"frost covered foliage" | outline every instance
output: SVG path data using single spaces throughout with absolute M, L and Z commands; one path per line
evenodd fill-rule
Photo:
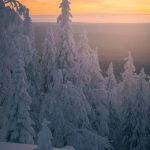
M 34 139 L 35 132 L 34 134 L 34 130 L 32 127 L 33 122 L 31 120 L 29 111 L 30 111 L 31 98 L 28 93 L 27 90 L 27 86 L 25 82 L 25 71 L 21 65 L 21 61 L 17 61 L 12 77 L 11 83 L 10 86 L 9 95 L 7 103 L 4 127 L 2 129 L 4 132 L 3 138 L 5 141 L 23 143 L 28 143 L 33 144 L 34 142 L 33 137 Z
M 118 87 L 117 82 L 114 74 L 114 70 L 112 62 L 111 62 L 108 68 L 107 73 L 106 83 L 107 95 L 108 103 L 109 119 L 108 123 L 109 129 L 109 138 L 112 145 L 116 150 L 120 148 L 119 147 L 118 141 L 120 137 L 120 119 L 119 112 L 118 108 L 121 106 L 119 101 L 118 100 L 117 93 L 118 95 L 117 90 Z
M 0 78 L 1 76 L 0 83 L 0 90 L 3 92 L 0 92 L 0 105 L 3 105 L 8 95 L 7 93 L 8 93 L 9 84 L 11 79 L 11 74 L 12 74 L 15 63 L 15 60 L 18 59 L 16 53 L 20 53 L 20 55 L 25 63 L 26 64 L 27 64 L 31 61 L 33 52 L 32 45 L 30 39 L 22 33 L 23 26 L 22 25 L 22 19 L 20 15 L 23 13 L 21 13 L 24 9 L 24 13 L 22 14 L 26 14 L 25 7 L 19 3 L 16 4 L 15 1 L 1 1 L 0 16 L 0 24 L 1 28 L 0 29 L 0 52 L 1 50 L 0 59 L 1 59 L 0 66 L 0 73 L 1 71 Z M 7 4 L 5 7 L 5 3 Z M 9 5 L 10 2 L 10 7 Z
M 135 72 L 135 67 L 133 63 L 133 59 L 130 52 L 127 58 L 126 59 L 127 62 L 125 64 L 125 71 L 123 75 L 124 78 L 122 87 L 125 88 L 123 92 L 124 94 L 122 98 L 123 98 L 123 110 L 122 128 L 122 145 L 124 150 L 132 150 L 136 149 L 138 150 L 142 149 L 145 150 L 146 148 L 146 143 L 147 139 L 146 132 L 147 122 L 146 124 L 147 117 L 146 110 L 146 100 L 148 99 L 146 91 L 146 76 L 144 72 L 144 70 L 143 69 L 139 75 L 138 76 Z
M 58 146 L 63 146 L 65 142 L 64 139 L 66 135 L 70 132 L 70 130 L 76 129 L 79 127 L 81 128 L 89 125 L 88 119 L 88 115 L 90 112 L 90 107 L 83 93 L 80 89 L 76 87 L 69 81 L 67 83 L 63 83 L 63 79 L 61 70 L 59 70 L 54 73 L 53 85 L 47 93 L 44 98 L 43 101 L 41 112 L 41 118 L 43 118 L 43 116 L 47 117 L 51 122 L 53 130 L 54 142 L 55 140 L 57 144 L 58 142 Z M 55 119 L 58 118 L 60 119 Z
M 29 143 L 39 143 L 38 150 L 42 150 L 53 149 L 52 146 L 61 147 L 68 145 L 72 146 L 79 150 L 134 150 L 150 150 L 149 140 L 150 128 L 150 96 L 149 92 L 150 86 L 150 82 L 145 73 L 143 68 L 138 75 L 133 58 L 130 51 L 125 61 L 124 68 L 121 81 L 117 81 L 115 76 L 113 63 L 110 63 L 105 77 L 103 76 L 98 57 L 97 49 L 92 49 L 89 44 L 86 32 L 81 33 L 77 41 L 75 41 L 71 23 L 70 0 L 62 0 L 60 5 L 61 13 L 57 20 L 56 28 L 50 28 L 47 33 L 40 56 L 36 50 L 34 40 L 34 35 L 32 29 L 32 22 L 30 16 L 29 11 L 26 7 L 16 0 L 0 0 L 0 51 L 0 113 L 0 139 L 10 142 Z M 49 120 L 52 123 L 48 125 Z
M 29 63 L 32 59 L 33 50 L 31 41 L 29 37 L 22 33 L 24 28 L 23 24 L 24 18 L 27 12 L 27 8 L 19 2 L 14 0 L 10 1 L 4 0 L 0 4 L 0 27 L 1 25 L 0 32 L 0 50 L 1 52 L 0 57 L 1 61 L 0 66 L 1 77 L 0 82 L 0 90 L 3 92 L 0 92 L 0 105 L 2 108 L 2 112 L 7 111 L 0 121 L 0 127 L 2 128 L 2 132 L 6 127 L 5 132 L 2 136 L 5 140 L 9 141 L 13 141 L 23 143 L 34 143 L 33 138 L 34 134 L 34 130 L 30 127 L 32 123 L 30 116 L 30 105 L 32 101 L 28 93 L 28 87 L 25 68 Z M 13 109 L 9 109 L 12 105 Z
M 70 12 L 70 4 L 69 0 L 63 0 L 60 5 L 61 11 L 62 11 L 60 15 L 57 20 L 57 24 L 56 39 L 56 45 L 57 49 L 56 54 L 56 64 L 59 69 L 62 69 L 63 74 L 64 78 L 64 83 L 66 79 L 67 80 L 70 80 L 74 82 L 75 82 L 77 77 L 76 77 L 77 59 L 76 61 L 77 54 L 75 46 L 75 40 L 74 42 L 73 32 L 72 30 L 70 17 L 72 17 L 71 13 Z
M 123 148 L 129 149 L 131 144 L 129 139 L 131 138 L 132 134 L 131 134 L 133 129 L 132 128 L 132 121 L 133 107 L 132 107 L 135 100 L 136 92 L 137 82 L 136 83 L 137 78 L 137 74 L 134 72 L 136 71 L 135 67 L 133 63 L 133 59 L 130 52 L 129 51 L 128 57 L 124 60 L 126 60 L 126 62 L 124 66 L 125 72 L 124 70 L 123 77 L 123 82 L 121 83 L 122 85 L 122 94 L 121 92 L 122 97 L 122 101 L 124 106 L 123 111 L 122 129 L 123 135 L 123 140 L 122 144 L 126 146 Z
M 62 10 L 61 14 L 58 18 L 56 31 L 49 30 L 48 34 L 45 40 L 45 44 L 42 62 L 43 60 L 43 90 L 45 93 L 42 101 L 40 117 L 42 121 L 43 116 L 44 117 L 51 121 L 51 126 L 53 134 L 54 140 L 53 139 L 54 145 L 59 146 L 72 145 L 71 141 L 67 137 L 71 134 L 75 135 L 76 134 L 78 135 L 79 129 L 83 129 L 83 134 L 81 137 L 86 138 L 86 132 L 88 132 L 89 137 L 92 141 L 94 131 L 99 133 L 94 135 L 98 139 L 96 143 L 101 142 L 99 137 L 108 135 L 108 112 L 106 107 L 104 103 L 107 96 L 107 93 L 102 94 L 103 91 L 104 81 L 103 77 L 102 77 L 96 50 L 91 49 L 88 43 L 87 35 L 83 33 L 81 36 L 82 41 L 76 45 L 73 36 L 73 32 L 71 26 L 71 22 L 70 17 L 71 17 L 69 4 L 71 3 L 67 0 L 63 0 L 60 6 Z M 94 104 L 99 106 L 99 108 L 93 109 L 90 102 L 95 101 Z M 106 136 L 107 144 L 103 147 L 110 145 Z M 78 148 L 76 141 L 74 140 L 75 148 Z M 93 121 L 95 124 L 96 128 L 90 123 Z M 92 143 L 89 143 L 90 147 L 92 147 Z M 90 96 L 86 93 L 91 92 Z M 97 116 L 96 112 L 101 113 Z M 103 120 L 99 121 L 100 117 Z M 86 89 L 88 85 L 89 89 Z M 83 149 L 80 146 L 79 149 Z M 102 98 L 105 97 L 105 99 Z

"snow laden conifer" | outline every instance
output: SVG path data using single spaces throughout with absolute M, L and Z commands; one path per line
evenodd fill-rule
M 22 61 L 21 60 L 17 61 L 17 62 L 13 72 L 12 79 L 10 87 L 9 98 L 6 115 L 6 122 L 3 129 L 5 132 L 3 136 L 3 139 L 6 141 L 11 142 L 24 143 L 28 144 L 32 144 L 34 143 L 34 139 L 33 141 L 35 134 L 33 128 L 32 129 L 33 122 L 30 117 L 30 113 L 29 115 L 30 110 L 31 98 L 28 93 L 27 90 L 27 88 L 25 72 Z
M 133 62 L 133 58 L 131 54 L 129 51 L 128 56 L 125 60 L 126 60 L 126 62 L 124 66 L 125 72 L 124 70 L 123 77 L 123 82 L 121 84 L 122 89 L 120 90 L 123 91 L 119 94 L 122 96 L 122 102 L 123 106 L 122 115 L 123 119 L 121 121 L 122 138 L 121 142 L 123 150 L 129 150 L 131 148 L 132 144 L 131 140 L 133 128 L 133 119 L 132 121 L 133 113 L 133 102 L 135 101 L 136 93 L 137 81 L 137 77 L 136 72 L 135 74 L 136 69 Z
M 135 73 L 136 69 L 133 61 L 133 58 L 130 51 L 128 52 L 128 56 L 129 57 L 125 58 L 126 63 L 125 61 L 124 68 L 124 73 L 122 75 L 123 80 L 120 84 L 119 86 L 120 86 L 119 88 L 121 93 L 119 93 L 121 97 L 124 108 L 126 103 L 127 102 L 132 103 L 134 99 L 136 94 L 136 90 L 135 88 L 137 81 L 136 83 L 137 79 L 137 74 Z
M 92 128 L 97 131 L 99 135 L 104 137 L 108 137 L 109 133 L 108 122 L 109 117 L 107 97 L 106 85 L 105 80 L 102 74 L 99 62 L 97 50 L 93 50 L 91 51 L 89 67 L 90 80 L 87 84 L 84 90 L 85 95 L 87 98 L 91 106 L 94 113 L 94 116 L 91 116 L 92 124 Z
M 114 70 L 112 62 L 111 62 L 107 71 L 107 75 L 106 84 L 108 104 L 109 116 L 109 120 L 108 124 L 109 128 L 109 139 L 111 142 L 112 146 L 116 149 L 117 149 L 119 145 L 118 144 L 118 138 L 120 133 L 119 130 L 120 123 L 118 111 L 119 105 L 118 106 L 119 100 L 117 98 L 117 82 L 114 74 Z
M 21 57 L 26 57 L 25 55 L 21 55 L 24 53 L 22 51 L 23 47 L 21 47 L 22 43 L 21 41 L 22 37 L 21 31 L 22 27 L 22 18 L 24 13 L 26 9 L 24 5 L 23 6 L 20 2 L 13 0 L 1 0 L 0 15 L 0 42 L 0 52 L 1 50 L 0 57 L 1 60 L 0 65 L 0 92 L 0 107 L 1 105 L 4 113 L 6 105 L 8 98 L 8 94 L 10 87 L 11 78 L 15 64 L 16 58 L 16 54 L 19 53 L 20 53 Z M 4 118 L 0 119 L 3 120 L 3 119 Z
M 79 62 L 83 62 L 84 68 L 85 67 L 89 69 L 87 71 L 86 69 L 84 73 L 80 70 L 83 77 L 86 77 L 86 82 L 85 80 L 78 82 L 83 84 L 82 87 L 87 100 L 92 108 L 92 112 L 90 119 L 92 123 L 92 128 L 97 131 L 99 135 L 103 136 L 107 136 L 109 132 L 108 127 L 108 117 L 107 100 L 107 94 L 106 90 L 105 81 L 101 73 L 101 71 L 98 59 L 97 52 L 97 51 L 91 49 L 90 53 L 87 54 L 91 54 L 88 56 L 83 54 L 82 56 L 83 58 L 81 59 L 87 60 L 85 61 L 89 63 L 88 64 L 84 64 L 84 63 L 82 60 Z M 84 71 L 84 69 L 82 70 Z
M 57 34 L 56 39 L 57 49 L 56 60 L 57 67 L 63 71 L 64 81 L 66 80 L 70 80 L 73 82 L 75 82 L 76 78 L 76 56 L 77 54 L 75 46 L 75 42 L 73 37 L 73 33 L 71 25 L 71 19 L 70 19 L 72 16 L 70 12 L 70 1 L 68 0 L 62 0 L 61 5 L 60 3 L 61 13 L 59 16 L 57 20 Z
M 107 80 L 107 87 L 108 91 L 112 90 L 113 88 L 117 86 L 117 82 L 114 74 L 114 69 L 112 61 L 109 65 L 107 72 L 108 79 Z
M 42 56 L 42 78 L 44 79 L 42 84 L 43 86 L 44 93 L 45 91 L 46 93 L 48 89 L 51 84 L 51 81 L 52 75 L 55 69 L 57 69 L 56 65 L 55 61 L 56 63 L 56 43 L 54 33 L 55 32 L 51 29 L 53 28 L 49 28 L 47 35 L 44 42 L 44 48 Z
M 33 35 L 32 26 L 32 21 L 30 16 L 30 12 L 28 8 L 27 8 L 25 12 L 23 18 L 24 16 L 23 25 L 23 33 L 28 36 L 33 40 L 34 39 Z M 32 40 L 32 42 L 33 42 L 33 41 Z
M 50 131 L 48 126 L 49 124 L 49 122 L 45 119 L 44 119 L 42 124 L 42 128 L 38 135 L 38 146 L 36 150 L 53 150 L 52 143 L 52 135 L 51 131 Z
M 21 19 L 17 13 L 8 6 L 6 7 L 5 5 L 6 1 L 2 0 L 1 2 L 0 0 L 1 5 L 0 10 L 0 42 L 0 52 L 1 50 L 0 57 L 0 78 L 0 105 L 3 106 L 5 105 L 5 102 L 7 98 L 11 76 L 11 69 L 13 68 L 15 52 L 16 52 L 16 44 L 12 38 L 12 34 L 18 33 L 19 29 L 20 31 Z
M 130 150 L 146 150 L 146 129 L 147 125 L 146 120 L 147 120 L 146 113 L 146 95 L 145 91 L 146 83 L 146 75 L 144 71 L 144 69 L 142 69 L 139 75 L 137 82 L 137 87 L 134 88 L 137 88 L 136 95 L 135 99 L 133 103 L 133 114 L 131 115 L 132 117 L 132 128 L 131 137 L 129 138 L 130 144 Z
M 53 81 L 51 84 L 52 86 L 46 94 L 43 102 L 42 103 L 41 118 L 44 116 L 52 122 L 51 127 L 52 125 L 54 139 L 54 143 L 58 146 L 63 146 L 65 145 L 65 141 L 66 135 L 73 131 L 78 129 L 79 128 L 84 128 L 89 126 L 88 114 L 90 113 L 90 107 L 81 89 L 80 89 L 75 86 L 69 81 L 67 83 L 63 83 L 63 79 L 62 72 L 61 70 L 56 70 L 58 71 L 53 72 Z
M 78 85 L 83 88 L 85 87 L 85 85 L 89 84 L 89 83 L 91 79 L 91 74 L 90 70 L 92 69 L 90 65 L 91 65 L 91 58 L 93 53 L 91 52 L 93 51 L 89 45 L 87 35 L 85 31 L 79 35 L 79 39 L 77 44 L 78 58 L 79 67 L 78 72 Z
M 99 63 L 98 55 L 97 50 L 91 48 L 89 45 L 87 36 L 85 32 L 83 32 L 79 37 L 79 41 L 77 45 L 78 55 L 78 63 L 79 67 L 78 78 L 78 86 L 82 88 L 86 97 L 92 108 L 92 112 L 93 112 L 90 118 L 90 119 L 92 123 L 92 128 L 98 132 L 100 136 L 101 135 L 104 136 L 108 135 L 108 111 L 106 106 L 107 104 L 106 100 L 107 94 L 104 79 L 101 73 L 101 69 Z
M 150 149 L 150 95 L 148 94 L 148 95 L 147 104 L 147 109 L 146 113 L 147 117 L 147 121 L 146 134 L 147 132 L 146 138 L 147 136 L 146 143 L 147 141 L 146 148 L 149 149 Z M 148 91 L 150 89 L 150 80 L 148 83 L 147 89 Z M 150 92 L 147 91 L 147 93 L 148 93 Z

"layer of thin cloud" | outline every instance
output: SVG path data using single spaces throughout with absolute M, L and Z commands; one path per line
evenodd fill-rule
M 146 23 L 146 22 L 150 23 L 150 15 L 138 14 L 85 14 L 83 15 L 74 15 L 72 19 L 73 21 L 73 22 L 90 23 Z M 33 22 L 56 22 L 57 18 L 57 16 L 55 15 L 33 15 L 32 18 Z

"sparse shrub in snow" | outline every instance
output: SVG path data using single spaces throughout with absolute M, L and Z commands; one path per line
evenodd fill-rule
M 48 126 L 49 124 L 49 122 L 45 119 L 44 119 L 42 124 L 42 128 L 38 135 L 38 146 L 36 150 L 52 150 L 53 149 L 52 144 L 52 135 L 51 131 L 50 131 Z

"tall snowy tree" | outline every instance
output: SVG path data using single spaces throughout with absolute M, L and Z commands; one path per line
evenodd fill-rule
M 21 3 L 17 0 L 1 0 L 1 5 L 3 9 L 4 7 L 2 6 L 7 6 L 5 7 L 9 6 L 12 10 L 16 11 L 19 15 L 23 16 L 26 10 L 26 7 Z
M 11 35 L 13 34 L 11 33 L 16 33 L 20 29 L 19 27 L 21 24 L 21 19 L 16 12 L 9 7 L 6 7 L 5 5 L 6 1 L 1 1 L 0 16 L 0 36 L 0 52 L 1 50 L 0 57 L 1 60 L 0 65 L 0 73 L 1 71 L 0 78 L 0 105 L 2 105 L 4 104 L 6 99 L 7 99 L 7 95 L 9 87 L 9 85 L 11 74 L 11 68 L 12 68 L 14 63 L 13 60 L 16 50 L 16 45 L 12 39 Z
M 41 72 L 43 72 L 42 77 L 44 79 L 43 82 L 43 88 L 44 92 L 47 92 L 48 89 L 51 84 L 51 80 L 53 72 L 57 67 L 56 66 L 56 43 L 55 39 L 56 41 L 54 34 L 54 32 L 51 27 L 48 31 L 46 38 L 44 42 L 44 48 L 42 56 L 42 67 L 43 71 Z
M 146 148 L 149 149 L 150 149 L 150 95 L 148 95 L 148 99 L 146 100 L 148 100 L 147 105 L 148 106 L 147 109 L 146 113 L 147 117 L 147 125 L 146 130 L 147 136 L 146 134 L 147 140 L 146 138 L 147 143 Z M 150 82 L 149 85 L 150 87 Z M 147 88 L 148 89 L 149 91 L 149 88 Z M 149 93 L 148 91 L 146 92 Z
M 16 65 L 13 73 L 12 78 L 9 95 L 9 100 L 7 104 L 8 104 L 6 111 L 6 123 L 4 124 L 4 128 L 2 129 L 4 132 L 3 138 L 5 141 L 21 143 L 31 144 L 35 143 L 33 139 L 35 135 L 34 131 L 32 127 L 33 121 L 31 120 L 29 112 L 30 112 L 31 97 L 29 95 L 27 91 L 27 87 L 26 80 L 25 71 L 21 60 L 20 60 L 16 62 Z
M 121 142 L 122 148 L 124 150 L 130 150 L 132 144 L 131 140 L 133 128 L 132 122 L 133 110 L 133 102 L 135 101 L 136 93 L 137 81 L 137 77 L 136 72 L 135 74 L 136 69 L 133 62 L 133 58 L 130 51 L 129 51 L 128 56 L 125 60 L 126 60 L 126 62 L 124 66 L 125 72 L 124 70 L 123 77 L 123 82 L 121 84 L 121 92 L 120 94 L 122 97 L 123 110 L 122 117 L 123 117 L 121 125 L 122 134 L 122 138 Z
M 93 121 L 92 125 L 95 130 L 99 133 L 99 135 L 106 137 L 108 137 L 109 133 L 108 122 L 109 118 L 108 105 L 107 96 L 106 85 L 105 80 L 102 74 L 99 62 L 97 51 L 92 51 L 92 53 L 90 59 L 89 71 L 91 75 L 89 76 L 91 76 L 89 84 L 87 85 L 84 91 L 85 91 L 85 95 L 90 103 L 95 115 L 95 117 L 91 117 Z
M 45 117 L 52 122 L 52 126 L 54 131 L 54 143 L 56 140 L 56 145 L 63 146 L 64 142 L 64 138 L 67 133 L 71 130 L 79 128 L 83 128 L 89 126 L 88 117 L 89 112 L 90 114 L 90 107 L 81 89 L 78 88 L 68 81 L 68 82 L 64 84 L 63 81 L 62 70 L 57 70 L 59 71 L 55 71 L 54 77 L 53 79 L 52 86 L 47 93 L 46 92 L 45 98 L 42 103 L 41 119 L 43 116 Z M 55 119 L 58 118 L 60 119 Z
M 133 56 L 132 58 L 131 52 L 128 52 L 128 56 L 129 57 L 125 58 L 126 63 L 125 61 L 124 68 L 124 73 L 122 75 L 123 80 L 120 84 L 119 87 L 120 91 L 119 95 L 120 94 L 122 101 L 123 104 L 125 104 L 129 99 L 129 104 L 130 102 L 132 103 L 134 99 L 136 94 L 136 90 L 135 88 L 137 81 L 136 83 L 137 79 L 137 74 L 135 73 L 136 69 L 133 61 Z M 124 106 L 126 105 L 124 105 L 122 105 Z
M 38 135 L 38 146 L 36 150 L 52 150 L 53 149 L 52 144 L 52 135 L 51 131 L 50 131 L 48 126 L 49 124 L 49 122 L 45 119 L 44 119 L 42 124 L 42 128 Z
M 89 44 L 87 35 L 85 31 L 83 33 L 79 35 L 79 39 L 77 44 L 78 60 L 79 69 L 77 70 L 78 76 L 78 86 L 82 87 L 83 88 L 87 86 L 89 83 L 89 87 L 91 82 L 93 84 L 95 83 L 93 79 L 94 77 L 96 81 L 97 76 L 98 77 L 100 78 L 101 74 L 100 74 L 101 72 L 98 57 L 97 51 L 96 50 L 91 48 Z
M 90 57 L 92 52 L 91 52 L 92 50 L 88 43 L 88 39 L 86 34 L 84 31 L 83 33 L 79 35 L 79 39 L 77 44 L 78 56 L 78 61 L 80 69 L 79 70 L 79 79 L 81 83 L 79 83 L 81 87 L 84 86 L 86 85 L 84 84 L 88 84 L 90 79 L 89 69 L 91 68 L 89 68 L 90 62 Z
M 107 71 L 107 76 L 108 76 L 106 80 L 107 97 L 108 101 L 109 105 L 108 103 L 109 117 L 109 124 L 108 122 L 109 128 L 109 138 L 114 148 L 115 149 L 117 150 L 119 145 L 118 146 L 118 141 L 120 133 L 120 126 L 119 111 L 118 113 L 119 104 L 118 106 L 119 100 L 117 98 L 117 82 L 114 74 L 114 70 L 112 62 L 111 62 Z
M 24 34 L 30 36 L 28 37 L 33 38 L 32 31 L 32 21 L 29 13 L 29 9 L 26 9 L 25 13 L 24 14 L 23 27 L 23 32 Z
M 89 45 L 87 36 L 85 32 L 83 32 L 79 37 L 79 41 L 77 45 L 78 55 L 78 66 L 79 64 L 78 74 L 77 85 L 83 89 L 84 93 L 92 108 L 93 113 L 90 116 L 90 121 L 91 119 L 93 129 L 95 129 L 100 135 L 104 136 L 108 135 L 108 124 L 107 126 L 108 120 L 108 115 L 107 104 L 106 100 L 107 95 L 104 78 L 103 77 L 101 73 L 101 69 L 99 63 L 98 55 L 97 50 L 91 48 Z
M 0 92 L 0 106 L 2 107 L 2 111 L 4 111 L 6 106 L 6 102 L 8 99 L 8 94 L 10 86 L 11 77 L 13 72 L 14 64 L 15 66 L 16 54 L 19 50 L 20 52 L 20 48 L 19 48 L 17 43 L 16 42 L 20 32 L 21 32 L 22 20 L 20 14 L 21 16 L 21 11 L 19 14 L 18 10 L 23 11 L 20 9 L 25 8 L 21 3 L 18 3 L 14 6 L 15 1 L 10 1 L 2 0 L 0 6 L 1 4 L 0 11 L 0 35 L 0 52 L 1 50 L 0 57 L 1 60 L 0 65 Z M 2 119 L 1 117 L 1 122 L 3 122 L 3 118 L 5 118 L 5 116 L 4 115 Z
M 131 136 L 128 140 L 130 141 L 130 145 L 129 150 L 146 150 L 146 126 L 147 128 L 146 121 L 147 121 L 146 114 L 146 108 L 145 110 L 146 104 L 145 106 L 146 98 L 145 91 L 146 83 L 145 78 L 146 80 L 146 75 L 144 71 L 144 69 L 142 69 L 138 79 L 136 95 L 135 101 L 133 103 L 133 111 L 131 116 L 132 118 L 132 127 Z
M 56 63 L 59 69 L 62 69 L 64 78 L 64 80 L 70 80 L 74 82 L 75 82 L 76 74 L 76 59 L 77 52 L 75 46 L 75 42 L 73 37 L 73 33 L 71 25 L 71 21 L 70 17 L 72 17 L 71 13 L 70 12 L 70 4 L 69 0 L 62 0 L 61 4 L 60 5 L 61 10 L 61 14 L 58 18 L 57 21 L 57 34 L 56 38 L 57 50 L 57 55 L 56 59 L 57 59 Z
M 112 61 L 109 65 L 107 72 L 107 77 L 108 75 L 107 80 L 107 87 L 109 93 L 113 88 L 117 86 L 117 82 L 114 74 L 114 69 Z

